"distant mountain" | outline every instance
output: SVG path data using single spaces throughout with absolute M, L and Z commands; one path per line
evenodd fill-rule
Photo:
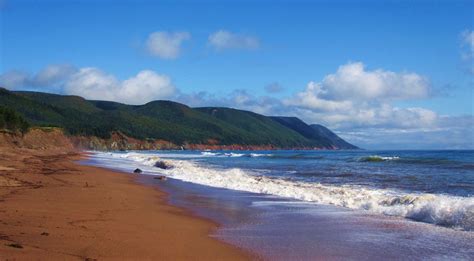
M 295 147 L 313 147 L 317 145 L 315 143 L 303 137 L 293 130 L 289 129 L 268 117 L 248 111 L 218 107 L 204 107 L 195 109 L 210 116 L 215 120 L 222 121 L 231 126 L 244 132 L 246 136 L 250 138 L 252 144 L 273 144 L 273 141 L 281 141 L 282 143 L 291 144 Z
M 315 130 L 316 135 L 323 137 L 327 139 L 331 142 L 331 144 L 335 145 L 336 147 L 348 149 L 359 149 L 359 148 L 347 142 L 341 138 L 333 132 L 324 126 L 317 124 L 311 124 L 313 125 L 309 125 Z
M 178 145 L 192 144 L 262 146 L 277 148 L 312 148 L 340 149 L 358 148 L 341 139 L 328 130 L 316 130 L 297 118 L 281 117 L 269 117 L 247 111 L 225 108 L 191 108 L 183 104 L 170 101 L 153 101 L 143 105 L 128 105 L 115 102 L 87 100 L 78 96 L 70 96 L 36 92 L 16 91 L 9 91 L 0 87 L 0 105 L 14 110 L 22 116 L 33 126 L 50 126 L 63 128 L 69 135 L 76 136 L 96 137 L 106 139 L 115 133 L 140 140 L 159 140 L 168 141 Z
M 270 117 L 270 118 L 291 129 L 297 132 L 301 135 L 310 140 L 315 142 L 319 147 L 323 147 L 327 148 L 332 146 L 339 149 L 359 149 L 359 148 L 347 142 L 325 127 L 321 125 L 317 124 L 309 125 L 304 122 L 298 118 L 294 117 L 283 117 L 280 116 L 276 117 Z

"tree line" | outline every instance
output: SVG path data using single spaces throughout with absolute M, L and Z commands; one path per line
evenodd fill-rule
M 15 111 L 13 109 L 1 106 L 0 107 L 0 130 L 7 130 L 9 131 L 25 133 L 28 129 L 29 127 L 29 123 L 20 115 Z

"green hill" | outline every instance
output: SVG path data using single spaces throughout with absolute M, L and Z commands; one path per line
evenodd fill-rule
M 320 137 L 326 138 L 328 140 L 335 146 L 339 148 L 350 149 L 359 149 L 359 148 L 347 142 L 341 138 L 333 132 L 324 126 L 317 124 L 310 124 L 311 128 L 314 129 L 316 135 Z
M 142 140 L 149 139 L 158 140 L 165 140 L 178 144 L 211 144 L 230 145 L 234 144 L 245 145 L 271 145 L 282 148 L 309 147 L 331 148 L 332 144 L 327 137 L 323 138 L 314 133 L 310 134 L 273 117 L 268 117 L 251 112 L 227 108 L 191 108 L 183 104 L 169 101 L 155 101 L 142 105 L 128 105 L 115 102 L 87 100 L 81 97 L 34 92 L 14 92 L 0 88 L 0 105 L 11 109 L 17 112 L 33 126 L 50 126 L 63 128 L 69 135 L 92 136 L 103 138 L 109 138 L 112 132 L 120 132 L 130 137 Z M 298 119 L 302 124 L 307 125 Z
M 242 131 L 252 144 L 274 144 L 274 141 L 278 141 L 282 144 L 292 144 L 292 146 L 297 147 L 313 146 L 314 144 L 309 140 L 290 129 L 289 129 L 268 117 L 251 112 L 229 108 L 215 107 L 205 107 L 201 108 L 196 108 L 196 110 L 207 114 L 216 119 L 224 122 Z
M 315 142 L 319 147 L 329 147 L 333 146 L 342 149 L 357 149 L 359 148 L 345 141 L 334 133 L 325 127 L 321 125 L 317 124 L 309 125 L 304 122 L 298 118 L 294 117 L 271 117 L 272 119 L 289 128 L 297 132 L 308 139 Z

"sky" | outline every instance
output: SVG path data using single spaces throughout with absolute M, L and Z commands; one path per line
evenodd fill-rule
M 325 125 L 350 142 L 365 149 L 474 149 L 474 1 L 328 1 L 292 1 L 248 0 L 194 1 L 98 0 L 66 1 L 0 0 L 0 85 L 11 90 L 29 90 L 81 96 L 88 99 L 117 101 L 129 104 L 142 104 L 154 100 L 173 100 L 192 106 L 223 106 L 254 111 L 265 115 L 296 116 L 310 124 L 317 123 Z

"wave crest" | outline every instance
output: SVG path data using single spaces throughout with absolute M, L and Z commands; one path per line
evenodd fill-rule
M 401 159 L 397 156 L 383 156 L 373 155 L 371 156 L 363 157 L 358 161 L 367 162 L 376 162 L 389 161 L 397 160 Z

